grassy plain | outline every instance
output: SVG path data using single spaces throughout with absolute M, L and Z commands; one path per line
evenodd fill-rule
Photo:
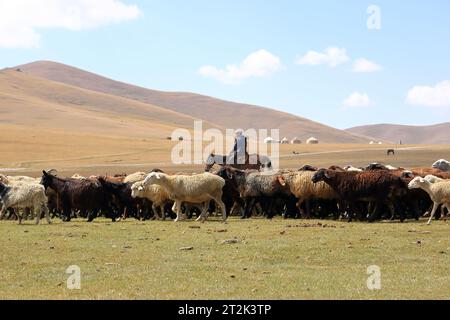
M 444 220 L 425 227 L 424 222 L 362 224 L 331 221 L 285 221 L 278 219 L 271 221 L 257 219 L 246 221 L 231 219 L 228 224 L 212 221 L 202 224 L 191 222 L 184 223 L 127 221 L 113 224 L 101 219 L 91 224 L 81 221 L 65 224 L 56 221 L 52 226 L 17 225 L 13 222 L 0 222 L 0 239 L 2 246 L 0 253 L 0 299 L 223 299 L 450 299 L 450 275 L 448 271 L 450 260 L 450 226 Z M 367 287 L 367 268 L 374 264 L 381 268 L 381 291 L 370 291 Z M 71 264 L 81 267 L 81 290 L 68 290 L 66 284 L 68 277 L 66 270 Z M 234 240 L 224 245 L 224 240 Z M 192 250 L 180 250 L 187 247 Z

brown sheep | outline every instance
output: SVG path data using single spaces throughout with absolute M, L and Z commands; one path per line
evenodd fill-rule
M 405 195 L 408 191 L 406 183 L 399 177 L 385 171 L 363 172 L 338 172 L 324 169 L 320 169 L 311 180 L 315 183 L 324 182 L 331 186 L 341 199 L 349 204 L 351 208 L 349 216 L 349 222 L 353 219 L 354 206 L 355 202 L 359 201 L 366 202 L 383 203 L 388 206 L 392 216 L 395 216 L 395 210 L 394 203 L 397 198 Z M 404 216 L 401 212 L 401 221 L 404 222 Z

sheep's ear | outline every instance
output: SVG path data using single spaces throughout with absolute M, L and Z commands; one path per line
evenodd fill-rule
M 144 189 L 141 185 L 139 188 L 138 186 L 138 191 L 143 191 Z
M 283 176 L 278 176 L 278 179 L 277 177 L 279 184 L 280 182 L 280 185 L 284 187 L 285 185 L 286 187 L 286 182 Z
M 157 180 L 161 180 L 161 175 L 158 173 L 157 172 L 155 176 Z
M 44 176 L 48 176 L 48 173 L 44 170 L 43 169 L 43 174 Z
M 324 174 L 324 176 L 328 179 L 332 178 L 331 177 L 327 171 L 325 171 Z

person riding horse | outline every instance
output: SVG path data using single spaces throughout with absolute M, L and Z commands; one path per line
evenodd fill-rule
M 228 155 L 217 155 L 213 153 L 210 155 L 206 161 L 205 171 L 210 172 L 214 165 L 225 166 L 230 166 L 237 169 L 242 170 L 253 170 L 272 169 L 272 160 L 267 155 L 253 154 L 250 155 L 248 152 L 249 144 L 249 139 L 244 134 L 243 130 L 236 130 L 235 135 L 235 141 L 234 146 L 232 152 Z
M 248 161 L 249 157 L 248 150 L 248 138 L 244 135 L 244 131 L 240 129 L 235 131 L 235 143 L 233 149 L 233 150 L 229 155 L 227 159 L 227 164 L 245 165 Z

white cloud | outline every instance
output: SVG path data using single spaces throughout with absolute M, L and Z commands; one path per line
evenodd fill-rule
M 433 87 L 431 86 L 416 86 L 409 90 L 407 97 L 407 103 L 411 105 L 431 107 L 440 107 L 444 108 L 446 107 L 450 107 L 450 81 L 446 80 L 439 83 Z
M 300 65 L 308 65 L 312 66 L 323 65 L 328 65 L 332 68 L 350 61 L 350 57 L 347 55 L 347 51 L 343 48 L 333 47 L 329 47 L 323 52 L 311 51 L 307 52 L 304 56 L 297 58 L 296 63 Z
M 282 64 L 280 58 L 263 49 L 249 55 L 245 60 L 238 65 L 234 64 L 228 65 L 223 69 L 218 68 L 214 66 L 204 66 L 198 71 L 202 76 L 215 79 L 226 84 L 238 84 L 247 78 L 258 77 L 267 77 L 276 72 L 282 69 Z
M 343 102 L 343 106 L 346 108 L 353 108 L 368 107 L 372 105 L 373 105 L 368 95 L 365 93 L 354 92 Z
M 115 23 L 135 19 L 141 15 L 141 12 L 136 5 L 129 5 L 117 0 L 31 0 L 2 0 L 0 3 L 0 47 L 13 48 L 28 48 L 39 47 L 41 36 L 39 32 L 41 29 L 56 28 L 61 28 L 74 31 L 94 28 L 111 23 Z
M 355 72 L 362 73 L 367 73 L 380 71 L 383 70 L 381 66 L 369 60 L 362 58 L 354 61 L 353 67 L 353 71 Z

